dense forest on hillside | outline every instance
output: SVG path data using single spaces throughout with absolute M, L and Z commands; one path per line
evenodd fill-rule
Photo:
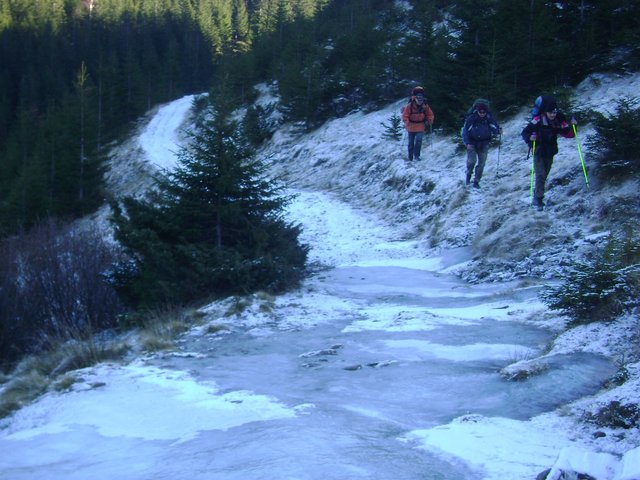
M 299 120 L 311 129 L 330 116 L 345 114 L 357 108 L 371 108 L 407 94 L 412 84 L 422 84 L 437 115 L 437 128 L 456 129 L 459 114 L 470 100 L 479 96 L 491 99 L 499 111 L 528 102 L 542 90 L 567 88 L 593 70 L 636 68 L 640 57 L 640 4 L 630 0 L 553 2 L 537 0 L 493 1 L 277 0 L 8 0 L 0 5 L 0 236 L 14 233 L 48 217 L 75 217 L 91 211 L 104 202 L 102 187 L 103 158 L 110 144 L 150 107 L 188 93 L 217 89 L 236 102 L 251 101 L 252 84 L 277 80 L 287 120 Z
M 244 167 L 226 184 L 215 184 L 214 193 L 231 191 L 239 185 L 262 185 L 259 164 L 240 154 L 267 137 L 278 127 L 260 121 L 267 113 L 253 103 L 255 85 L 265 81 L 278 89 L 282 118 L 310 131 L 328 118 L 344 116 L 357 109 L 372 110 L 408 95 L 413 85 L 422 84 L 436 116 L 436 128 L 449 132 L 459 129 L 460 115 L 476 97 L 489 98 L 497 115 L 503 118 L 542 93 L 554 93 L 566 101 L 573 86 L 591 72 L 637 70 L 640 63 L 640 3 L 631 0 L 529 1 L 415 0 L 5 0 L 0 5 L 0 368 L 12 365 L 25 354 L 48 348 L 51 339 L 86 338 L 104 329 L 126 327 L 131 310 L 145 303 L 154 307 L 170 291 L 176 294 L 175 303 L 198 300 L 199 295 L 245 291 L 251 288 L 287 288 L 273 280 L 302 278 L 306 248 L 297 242 L 298 227 L 282 224 L 278 215 L 286 199 L 278 199 L 272 209 L 255 208 L 262 201 L 269 205 L 271 188 L 257 188 L 258 202 L 238 211 L 244 192 L 235 194 L 231 217 L 221 201 L 210 211 L 199 203 L 205 197 L 187 188 L 157 212 L 153 206 L 125 200 L 124 211 L 113 201 L 121 242 L 120 247 L 106 241 L 98 232 L 78 233 L 67 221 L 90 213 L 107 200 L 102 181 L 110 148 L 127 137 L 140 117 L 155 106 L 190 93 L 209 92 L 221 111 L 229 112 L 241 105 L 248 107 L 243 126 L 221 123 L 208 131 L 194 132 L 204 145 L 221 147 L 193 158 L 208 160 L 212 179 L 226 168 Z M 637 112 L 630 104 L 619 113 L 613 130 L 602 117 L 596 126 L 620 132 L 611 145 L 599 144 L 614 171 L 637 136 Z M 211 211 L 221 216 L 214 226 L 183 221 L 187 218 L 213 218 Z M 216 245 L 208 235 L 185 235 L 188 230 L 219 231 Z M 180 210 L 187 204 L 192 217 Z
M 105 154 L 111 142 L 130 129 L 133 122 L 153 106 L 189 93 L 206 91 L 212 84 L 217 65 L 223 55 L 244 53 L 250 48 L 252 36 L 274 29 L 278 21 L 293 21 L 294 16 L 307 17 L 315 12 L 317 1 L 291 2 L 291 12 L 277 9 L 286 2 L 230 0 L 10 0 L 0 3 L 0 174 L 0 236 L 14 233 L 47 217 L 75 217 L 91 211 L 104 202 L 101 183 Z

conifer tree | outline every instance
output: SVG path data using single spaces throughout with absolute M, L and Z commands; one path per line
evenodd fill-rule
M 246 7 L 245 0 L 233 0 L 233 34 L 234 50 L 242 52 L 247 51 L 250 47 L 252 38 L 249 18 L 249 14 Z
M 402 129 L 402 122 L 401 118 L 398 114 L 394 112 L 390 118 L 388 123 L 382 123 L 382 125 L 385 129 L 382 137 L 394 140 L 401 140 L 403 132 Z
M 116 274 L 116 282 L 125 300 L 134 305 L 153 305 L 165 301 L 176 303 L 192 301 L 216 294 L 240 293 L 261 289 L 277 291 L 296 284 L 302 277 L 308 248 L 299 243 L 300 227 L 289 224 L 283 217 L 283 210 L 290 199 L 283 194 L 282 188 L 266 177 L 264 164 L 254 157 L 235 123 L 225 121 L 222 111 L 209 107 L 197 129 L 190 133 L 191 142 L 179 152 L 177 168 L 158 178 L 157 193 L 146 200 L 125 199 L 122 206 L 112 204 L 116 237 L 132 255 L 133 263 L 119 265 Z

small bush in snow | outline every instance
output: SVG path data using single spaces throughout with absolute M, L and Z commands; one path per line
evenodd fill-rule
M 595 153 L 601 172 L 606 175 L 623 177 L 630 176 L 637 176 L 640 171 L 640 151 L 637 147 L 637 140 L 640 136 L 640 100 L 636 98 L 624 98 L 618 101 L 615 114 L 608 116 L 596 112 L 594 121 L 596 133 L 588 138 L 587 143 L 591 151 Z
M 212 104 L 204 113 L 202 123 L 190 133 L 190 143 L 178 152 L 178 166 L 158 179 L 156 192 L 147 199 L 125 198 L 120 203 L 112 202 L 115 236 L 133 260 L 116 265 L 112 279 L 123 301 L 136 308 L 155 308 L 162 305 L 182 305 L 208 298 L 262 290 L 277 292 L 297 285 L 304 275 L 308 247 L 299 242 L 301 226 L 288 223 L 285 217 L 285 208 L 292 198 L 284 194 L 284 188 L 267 176 L 265 163 L 256 157 L 235 123 L 226 120 L 224 105 Z
M 558 310 L 569 317 L 572 325 L 612 320 L 617 316 L 640 305 L 640 300 L 637 294 L 640 288 L 640 240 L 629 231 L 623 240 L 618 240 L 611 236 L 605 248 L 591 262 L 576 262 L 571 270 L 565 275 L 563 283 L 557 287 L 547 289 L 542 296 L 544 302 L 553 310 Z
M 398 140 L 402 139 L 403 133 L 402 121 L 400 117 L 397 113 L 393 113 L 391 117 L 389 118 L 388 123 L 380 123 L 385 129 L 383 133 L 383 137 L 389 139 L 394 140 Z
M 585 415 L 587 421 L 594 423 L 600 427 L 617 428 L 627 429 L 640 427 L 640 409 L 637 405 L 632 403 L 624 404 L 619 401 L 613 401 L 601 407 L 596 413 L 589 413 Z

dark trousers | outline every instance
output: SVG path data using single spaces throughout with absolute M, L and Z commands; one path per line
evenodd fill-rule
M 549 156 L 536 154 L 534 157 L 535 182 L 534 187 L 534 200 L 538 203 L 542 203 L 544 196 L 545 184 L 553 163 L 553 155 Z
M 416 158 L 416 159 L 420 158 L 421 147 L 423 139 L 424 132 L 408 132 L 408 160 L 410 161 Z
M 473 150 L 467 150 L 467 161 L 466 178 L 468 183 L 474 173 L 474 166 L 475 170 L 474 181 L 479 183 L 482 177 L 488 154 L 488 145 L 476 145 Z

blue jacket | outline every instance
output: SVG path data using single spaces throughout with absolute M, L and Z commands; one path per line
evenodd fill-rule
M 500 132 L 501 129 L 489 111 L 484 117 L 484 118 L 475 111 L 467 117 L 462 132 L 462 138 L 465 145 L 471 144 L 478 148 L 483 148 L 488 145 L 492 137 Z

